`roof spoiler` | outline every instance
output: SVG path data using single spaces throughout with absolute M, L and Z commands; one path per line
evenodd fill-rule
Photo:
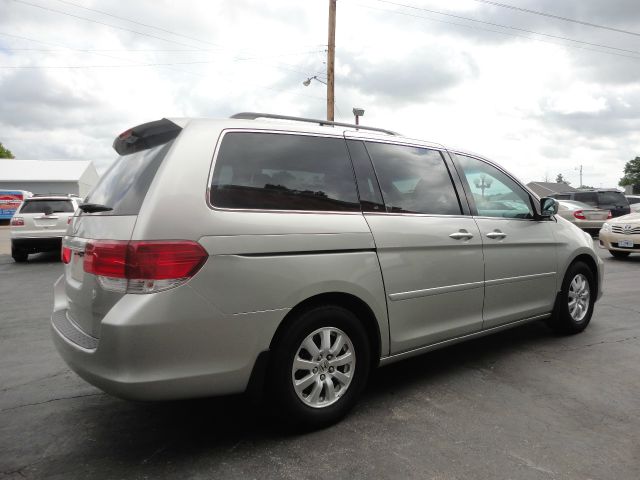
M 123 132 L 114 140 L 113 145 L 114 150 L 120 155 L 124 156 L 161 145 L 170 141 L 177 137 L 183 128 L 165 118 L 139 125 Z

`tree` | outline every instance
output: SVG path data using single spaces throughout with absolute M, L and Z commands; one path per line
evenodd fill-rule
M 563 175 L 560 173 L 559 173 L 556 178 L 556 183 L 562 183 L 568 185 L 570 185 L 570 182 L 564 179 Z
M 624 171 L 624 176 L 620 179 L 619 186 L 636 185 L 640 185 L 640 157 L 635 157 L 635 159 L 628 161 L 625 166 Z
M 0 158 L 10 159 L 14 159 L 15 158 L 11 151 L 4 147 L 0 141 Z

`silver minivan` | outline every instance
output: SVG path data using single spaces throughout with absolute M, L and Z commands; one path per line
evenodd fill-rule
M 298 425 L 321 426 L 338 420 L 355 404 L 373 368 L 441 347 L 536 320 L 545 320 L 556 332 L 578 333 L 588 325 L 602 288 L 602 262 L 596 255 L 591 237 L 557 215 L 557 201 L 547 198 L 539 199 L 504 169 L 478 155 L 400 136 L 390 131 L 340 123 L 246 112 L 225 120 L 164 119 L 134 127 L 117 137 L 113 146 L 120 156 L 81 205 L 62 240 L 63 275 L 56 283 L 52 318 L 53 338 L 62 357 L 83 379 L 116 396 L 140 400 L 165 400 L 260 391 L 283 418 Z

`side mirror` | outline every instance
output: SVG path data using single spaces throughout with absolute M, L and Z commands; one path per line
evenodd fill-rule
M 556 199 L 549 197 L 545 197 L 540 200 L 540 207 L 541 217 L 548 218 L 554 215 L 558 212 L 559 205 Z

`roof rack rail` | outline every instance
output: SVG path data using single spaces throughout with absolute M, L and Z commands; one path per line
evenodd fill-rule
M 246 119 L 253 120 L 259 118 L 268 118 L 304 122 L 317 124 L 321 126 L 327 125 L 332 126 L 339 126 L 357 129 L 373 131 L 384 133 L 391 135 L 399 135 L 399 133 L 390 130 L 379 128 L 332 121 L 308 118 L 265 113 L 251 112 L 242 112 L 233 115 L 229 118 L 238 119 Z
M 79 197 L 79 195 L 70 193 L 36 193 L 31 196 L 33 197 L 47 197 L 52 196 L 69 197 Z

